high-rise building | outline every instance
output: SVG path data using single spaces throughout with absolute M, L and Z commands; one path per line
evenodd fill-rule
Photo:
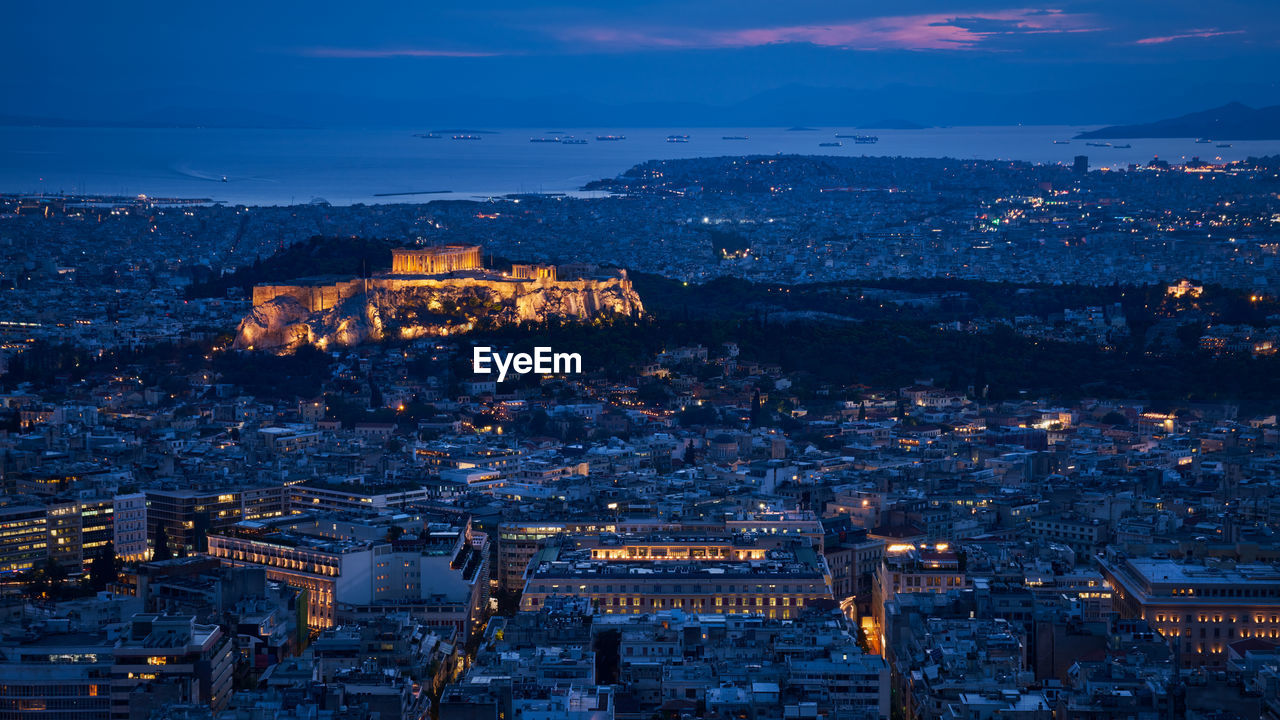
M 20 572 L 35 567 L 48 557 L 48 534 L 45 507 L 19 505 L 19 506 L 0 507 L 0 573 Z
M 231 490 L 206 491 L 193 489 L 146 490 L 148 533 L 153 543 L 162 527 L 171 553 L 177 557 L 204 550 L 206 533 L 228 527 L 241 520 L 241 509 L 238 494 Z
M 79 503 L 81 519 L 81 549 L 86 571 L 90 562 L 111 544 L 114 552 L 114 499 L 110 497 L 81 498 Z
M 148 541 L 147 501 L 145 493 L 138 493 L 118 495 L 113 498 L 113 533 L 115 554 L 121 559 L 129 562 L 147 560 L 150 556 L 150 547 Z
M 1087 155 L 1077 155 L 1074 159 L 1073 169 L 1076 174 L 1081 175 L 1087 174 L 1089 170 L 1089 160 Z
M 79 501 L 51 501 L 46 506 L 46 522 L 49 535 L 47 545 L 49 559 L 69 569 L 79 570 L 84 562 L 82 547 L 82 520 Z

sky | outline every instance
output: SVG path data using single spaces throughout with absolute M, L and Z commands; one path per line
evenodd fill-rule
M 901 117 L 921 124 L 1104 123 L 1152 120 L 1238 100 L 1256 106 L 1280 103 L 1280 2 L 1273 0 L 1036 2 L 743 0 L 508 2 L 317 2 L 113 3 L 72 1 L 11 6 L 0 26 L 0 115 L 60 118 L 83 122 L 171 121 L 216 124 L 258 124 L 442 126 L 457 123 L 512 127 L 546 123 L 644 125 L 679 123 L 731 125 L 849 122 Z

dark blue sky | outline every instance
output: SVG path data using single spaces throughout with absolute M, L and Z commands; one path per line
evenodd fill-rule
M 92 120 L 179 119 L 215 124 L 285 119 L 308 124 L 475 125 L 729 123 L 851 123 L 898 116 L 929 124 L 1040 122 L 1090 123 L 1151 119 L 1237 100 L 1256 105 L 1280 103 L 1280 3 L 1275 0 L 1134 2 L 818 2 L 809 0 L 493 2 L 309 3 L 260 1 L 252 3 L 38 3 L 9 8 L 0 30 L 0 91 L 7 100 L 1 114 Z

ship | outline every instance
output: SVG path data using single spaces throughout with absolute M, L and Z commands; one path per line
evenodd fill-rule
M 625 135 L 597 135 L 596 138 L 597 141 L 618 141 L 625 140 Z
M 560 139 L 560 144 L 571 145 L 578 145 L 587 144 L 587 139 L 576 138 L 572 136 L 568 136 Z
M 731 135 L 729 136 L 722 136 L 722 140 L 747 140 L 750 138 L 747 136 L 743 136 Z
M 1053 144 L 1068 144 L 1071 142 L 1068 140 L 1055 140 L 1054 139 Z
M 430 132 L 426 133 L 418 133 L 414 134 L 414 137 L 429 139 L 437 139 L 441 137 L 438 133 Z
M 1200 144 L 1208 144 L 1212 142 L 1210 139 L 1206 138 L 1199 138 L 1195 140 L 1195 143 Z
M 688 135 L 669 135 L 666 140 L 667 142 L 672 143 L 687 143 L 690 139 Z
M 878 136 L 861 135 L 857 135 L 854 139 L 855 143 L 860 144 L 873 144 L 878 142 Z
M 483 138 L 479 135 L 463 134 L 453 135 L 452 138 L 454 140 L 480 140 Z
M 819 147 L 842 147 L 843 143 L 839 141 L 835 141 L 833 142 L 823 142 L 819 143 Z
M 531 137 L 529 142 L 538 143 L 561 143 L 561 138 L 557 137 Z
M 1126 144 L 1120 145 L 1114 145 L 1113 147 L 1117 149 L 1129 149 L 1132 147 L 1131 144 L 1127 143 Z
M 1233 146 L 1229 143 L 1220 143 L 1216 145 L 1216 147 L 1221 148 L 1230 148 Z
M 1086 145 L 1092 147 L 1112 147 L 1111 143 L 1105 143 L 1087 142 Z

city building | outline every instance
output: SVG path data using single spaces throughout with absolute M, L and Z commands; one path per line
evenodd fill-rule
M 770 618 L 796 617 L 805 607 L 824 601 L 832 602 L 830 573 L 821 554 L 800 539 L 656 536 L 613 536 L 565 538 L 535 555 L 527 569 L 520 609 L 534 612 L 555 597 L 586 597 L 605 614 L 638 614 L 673 609 L 699 613 L 732 614 L 760 613 Z
M 1229 646 L 1240 639 L 1261 638 L 1280 645 L 1280 569 L 1269 565 L 1209 561 L 1203 564 L 1165 559 L 1110 556 L 1098 564 L 1113 593 L 1114 607 L 1121 617 L 1141 618 L 1166 639 L 1185 667 L 1226 668 Z

